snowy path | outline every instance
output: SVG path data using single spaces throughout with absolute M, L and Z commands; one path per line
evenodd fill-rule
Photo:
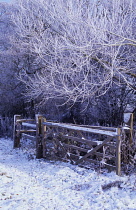
M 29 159 L 27 151 L 20 149 L 12 149 L 13 142 L 9 139 L 0 139 L 0 209 L 5 210 L 45 210 L 43 209 L 52 210 L 118 210 L 116 209 L 125 210 L 136 210 L 136 174 L 132 174 L 130 177 L 126 176 L 120 177 L 116 176 L 114 172 L 101 174 L 94 171 L 85 169 L 65 163 L 57 162 L 51 162 L 44 160 Z M 106 190 L 101 189 L 103 185 L 110 183 L 115 181 L 122 181 L 121 187 L 114 186 Z

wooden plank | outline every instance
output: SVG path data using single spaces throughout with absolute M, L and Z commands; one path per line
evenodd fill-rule
M 26 123 L 24 122 L 23 121 L 22 126 L 29 127 L 35 129 L 36 129 L 36 124 Z
M 104 163 L 104 166 L 109 169 L 112 170 L 116 170 L 116 166 L 111 165 L 106 163 Z
M 99 164 L 101 162 L 95 159 L 89 158 L 87 158 L 84 160 L 95 164 Z M 80 159 L 81 159 L 81 158 L 80 157 Z
M 84 143 L 90 146 L 95 145 L 93 146 L 97 146 L 97 142 L 91 141 L 92 140 L 87 140 L 83 138 L 76 137 L 72 136 L 69 136 L 63 135 L 63 138 L 68 139 L 79 142 Z
M 21 133 L 30 132 L 36 132 L 36 130 L 16 130 L 16 131 Z
M 35 119 L 18 119 L 17 122 L 35 122 Z
M 87 149 L 73 145 L 71 145 L 63 143 L 63 147 L 64 146 L 68 148 L 72 148 L 72 149 L 84 152 L 88 153 L 90 150 L 91 149 Z M 103 153 L 98 152 L 94 152 L 93 156 L 94 155 L 99 157 L 103 157 Z M 111 159 L 115 159 L 115 157 L 110 155 L 105 155 L 105 158 Z
M 116 166 L 110 165 L 112 164 L 103 163 L 103 166 L 109 169 L 110 170 L 116 170 Z M 85 160 L 95 164 L 100 164 L 100 161 L 89 158 L 88 158 Z M 78 163 L 78 165 L 79 165 L 79 164 Z
M 115 163 L 116 161 L 116 157 L 111 155 L 105 155 L 105 159 L 114 161 Z
M 118 134 L 116 146 L 116 174 L 120 176 L 121 174 L 121 130 L 122 129 L 118 128 Z
M 107 146 L 112 149 L 116 149 L 116 145 L 109 144 L 105 144 L 105 146 Z
M 117 132 L 117 128 L 116 127 L 112 127 L 100 126 L 86 125 L 81 125 L 69 123 L 66 125 L 76 126 L 80 127 L 84 127 L 96 129 L 104 130 L 108 130 Z M 54 121 L 47 121 L 49 122 L 53 122 L 56 123 Z
M 99 157 L 103 157 L 103 153 L 99 152 L 95 152 L 94 155 Z
M 77 155 L 72 153 L 67 153 L 67 157 L 73 158 L 72 159 L 73 161 L 77 161 L 78 160 L 80 156 Z
M 87 157 L 91 156 L 99 149 L 112 139 L 112 137 L 111 137 L 107 138 L 107 139 L 103 141 L 103 143 L 99 145 L 94 148 L 82 158 L 81 159 L 77 161 L 77 164 L 81 162 L 87 158 Z
M 76 164 L 77 160 L 79 160 L 84 156 L 79 156 L 75 154 L 71 153 L 67 153 L 68 157 L 70 157 L 75 160 L 72 161 L 75 161 Z M 99 162 L 98 160 L 94 159 L 87 158 L 86 161 L 96 164 L 100 163 Z
M 104 158 L 110 160 L 114 160 L 115 162 L 115 156 L 105 154 L 107 155 L 104 156 L 104 154 L 99 152 L 95 152 L 93 155 L 97 156 L 95 157 L 99 157 L 103 158 L 103 155 L 104 157 Z
M 69 144 L 62 143 L 63 145 L 64 146 L 68 148 L 72 148 L 76 150 L 86 152 L 87 154 L 88 150 L 89 152 L 91 148 L 89 149 L 87 149 L 73 145 Z M 93 156 L 94 155 L 95 155 L 99 157 L 103 157 L 103 153 L 99 152 L 94 152 Z M 115 159 L 115 157 L 110 155 L 105 155 L 105 158 L 111 159 Z
M 27 134 L 23 133 L 22 136 L 23 137 L 25 137 L 31 140 L 36 140 L 36 136 L 34 136 Z
M 135 114 L 131 113 L 130 124 L 130 138 L 129 140 L 130 146 L 133 142 L 133 127 L 134 115 Z
M 91 133 L 100 134 L 108 136 L 116 136 L 117 134 L 117 132 L 109 131 L 102 130 L 89 128 L 85 127 L 76 126 L 72 125 L 69 125 L 61 123 L 56 123 L 47 122 L 43 123 L 43 124 L 50 127 L 57 127 L 69 129 L 69 130 L 80 131 Z
M 46 118 L 42 117 L 41 127 L 42 125 L 41 130 L 42 128 L 42 140 L 43 152 L 43 156 L 45 159 L 46 155 L 46 126 L 42 124 L 44 123 L 42 122 L 46 122 Z
M 73 136 L 63 135 L 63 138 L 68 139 L 79 142 L 84 143 L 89 146 L 95 146 L 99 145 L 104 141 L 96 141 L 90 140 L 83 138 L 75 137 Z M 116 147 L 116 145 L 113 145 L 108 143 L 106 144 L 105 145 L 105 146 L 109 146 L 111 149 L 115 149 Z
M 63 146 L 69 148 L 80 151 L 88 153 L 86 152 L 90 151 L 88 149 L 84 149 L 84 148 L 73 145 L 69 144 L 62 143 Z
M 36 158 L 39 159 L 43 157 L 43 151 L 42 140 L 41 136 L 42 138 L 42 123 L 41 125 L 42 121 L 42 115 L 37 114 L 36 117 Z
M 81 127 L 85 127 L 95 129 L 104 130 L 117 132 L 117 128 L 113 127 L 97 126 L 83 125 L 77 125 Z
M 17 123 L 17 120 L 21 118 L 21 115 L 14 115 L 14 122 L 13 135 L 13 139 L 14 143 L 13 147 L 16 148 L 20 147 L 20 142 L 21 134 L 18 130 L 17 132 L 17 127 L 21 127 L 21 123 Z

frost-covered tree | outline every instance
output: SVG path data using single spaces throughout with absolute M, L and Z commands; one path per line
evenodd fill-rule
M 99 96 L 104 94 L 115 84 L 119 86 L 126 85 L 131 89 L 136 89 L 135 85 L 136 77 L 136 59 L 136 38 L 135 34 L 136 28 L 136 4 L 134 0 L 116 0 L 112 1 L 76 0 L 78 1 L 71 0 L 67 1 L 63 0 L 49 0 L 18 0 L 15 5 L 14 12 L 12 16 L 12 20 L 16 27 L 16 33 L 12 39 L 16 52 L 33 58 L 31 68 L 25 67 L 20 73 L 20 79 L 25 82 L 27 89 L 26 94 L 30 99 L 36 99 L 43 103 L 49 99 L 59 99 L 66 103 L 84 102 L 93 96 Z

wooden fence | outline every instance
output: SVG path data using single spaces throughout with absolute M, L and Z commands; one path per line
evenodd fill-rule
M 49 156 L 58 157 L 63 160 L 68 160 L 74 164 L 83 165 L 94 164 L 94 165 L 98 164 L 101 166 L 107 167 L 113 170 L 116 170 L 116 174 L 119 175 L 121 174 L 121 142 L 123 137 L 121 128 L 110 128 L 108 127 L 77 125 L 60 123 L 48 122 L 46 120 L 42 115 L 36 115 L 35 120 L 29 119 L 21 119 L 21 115 L 14 115 L 14 132 L 13 136 L 14 140 L 14 148 L 20 147 L 20 141 L 22 134 L 26 136 L 31 139 L 36 139 L 36 158 L 46 158 Z

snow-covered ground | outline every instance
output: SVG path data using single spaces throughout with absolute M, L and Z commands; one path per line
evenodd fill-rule
M 33 155 L 32 152 L 26 149 L 13 149 L 13 142 L 9 139 L 0 139 L 0 209 L 5 210 L 45 210 L 43 209 L 52 210 L 118 210 L 116 209 L 125 210 L 136 210 L 136 173 L 129 176 L 124 175 L 121 177 L 117 176 L 114 172 L 109 173 L 105 172 L 97 172 L 93 170 L 89 170 L 67 163 L 43 160 L 36 160 Z

